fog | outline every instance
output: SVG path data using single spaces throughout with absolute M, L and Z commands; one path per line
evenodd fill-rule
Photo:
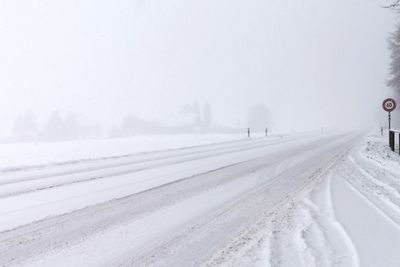
M 36 118 L 38 127 L 44 128 L 47 120 L 56 109 L 63 116 L 75 117 L 84 124 L 107 131 L 129 115 L 133 118 L 160 125 L 182 125 L 195 119 L 181 111 L 189 105 L 199 105 L 201 114 L 208 103 L 211 108 L 213 125 L 248 128 L 248 114 L 256 105 L 268 108 L 270 120 L 267 125 L 276 131 L 327 129 L 343 129 L 377 126 L 386 118 L 380 107 L 383 98 L 392 95 L 385 83 L 388 77 L 389 54 L 386 40 L 396 24 L 395 13 L 381 7 L 382 2 L 370 0 L 253 0 L 249 1 L 229 0 L 138 0 L 101 1 L 95 0 L 35 1 L 31 0 L 19 1 L 0 1 L 0 137 L 11 136 L 17 118 L 30 110 Z

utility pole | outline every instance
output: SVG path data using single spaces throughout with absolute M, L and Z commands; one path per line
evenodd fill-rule
M 266 138 L 268 135 L 268 128 L 266 128 L 265 130 Z
M 248 128 L 248 138 L 250 138 L 250 128 Z

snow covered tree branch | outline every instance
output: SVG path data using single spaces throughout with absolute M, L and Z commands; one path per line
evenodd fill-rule
M 392 33 L 389 39 L 389 48 L 391 52 L 390 72 L 391 78 L 388 80 L 387 85 L 395 90 L 398 95 L 400 95 L 400 24 L 398 24 L 396 32 Z
M 400 0 L 397 0 L 388 5 L 382 7 L 386 8 L 389 8 L 394 9 L 399 7 L 400 5 Z

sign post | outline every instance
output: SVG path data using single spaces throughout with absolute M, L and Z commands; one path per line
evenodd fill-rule
M 395 100 L 391 98 L 388 98 L 384 100 L 382 106 L 385 111 L 388 112 L 388 129 L 390 132 L 391 128 L 391 112 L 395 110 L 397 106 L 397 104 Z
M 397 104 L 395 100 L 391 98 L 388 98 L 384 100 L 382 106 L 385 111 L 388 112 L 388 121 L 389 141 L 389 145 L 392 151 L 396 150 L 395 149 L 395 136 L 394 131 L 391 130 L 391 112 L 395 110 L 397 106 Z

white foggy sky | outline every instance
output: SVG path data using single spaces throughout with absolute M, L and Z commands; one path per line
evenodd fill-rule
M 271 109 L 276 126 L 281 129 L 318 128 L 322 126 L 367 126 L 382 116 L 380 105 L 381 99 L 391 93 L 385 86 L 388 70 L 387 38 L 396 23 L 393 13 L 379 6 L 382 2 L 371 0 L 193 0 L 130 0 L 108 1 L 93 0 L 25 1 L 0 0 L 0 136 L 8 133 L 18 113 L 31 109 L 43 123 L 52 110 L 72 111 L 108 126 L 129 112 L 145 118 L 168 121 L 170 117 L 176 118 L 182 105 L 196 101 L 211 103 L 215 122 L 234 126 L 239 119 L 243 122 L 249 105 L 262 102 Z

